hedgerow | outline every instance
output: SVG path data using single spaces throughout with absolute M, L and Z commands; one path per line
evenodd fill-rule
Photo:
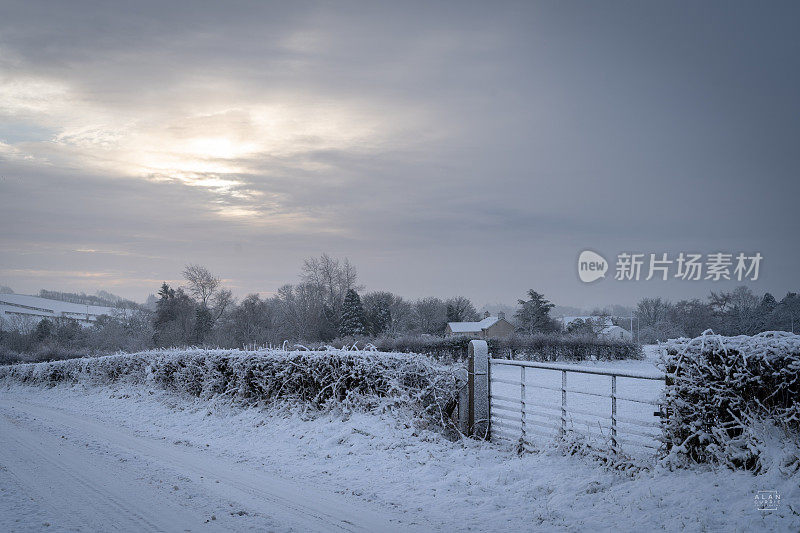
M 283 400 L 293 400 L 317 408 L 344 403 L 368 409 L 387 404 L 387 400 L 410 407 L 418 415 L 441 425 L 445 424 L 445 412 L 452 408 L 458 388 L 456 369 L 419 355 L 348 350 L 302 351 L 262 350 L 257 351 L 188 349 L 184 350 L 162 350 L 40 363 L 20 364 L 0 367 L 0 379 L 9 382 L 46 385 L 62 383 L 80 383 L 103 385 L 118 382 L 156 386 L 204 398 L 225 397 L 245 403 L 262 404 Z
M 777 447 L 784 450 L 779 466 L 783 469 L 798 470 L 800 466 L 797 450 L 800 446 L 800 336 L 784 332 L 767 332 L 752 336 L 726 337 L 715 335 L 710 330 L 695 339 L 679 339 L 666 343 L 662 363 L 669 377 L 665 391 L 665 405 L 667 416 L 664 426 L 665 439 L 671 456 L 691 461 L 724 464 L 731 467 L 760 471 L 770 467 Z M 781 443 L 791 443 L 788 448 Z
M 633 342 L 602 339 L 584 336 L 557 334 L 536 334 L 532 335 L 516 335 L 506 338 L 493 338 L 487 340 L 492 357 L 539 361 L 562 361 L 642 359 L 641 347 Z M 446 361 L 464 361 L 467 356 L 469 343 L 472 337 L 462 336 L 439 337 L 417 335 L 413 336 L 366 338 L 362 339 L 338 339 L 329 344 L 336 346 L 347 346 L 356 342 L 373 345 L 381 351 L 425 354 Z M 315 347 L 323 348 L 322 343 Z
M 538 335 L 523 335 L 504 338 L 492 339 L 488 341 L 490 351 L 494 357 L 539 361 L 563 361 L 640 359 L 644 357 L 640 346 L 634 342 L 573 335 L 551 334 L 540 334 Z

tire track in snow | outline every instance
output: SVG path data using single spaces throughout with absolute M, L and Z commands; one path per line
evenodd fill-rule
M 102 442 L 113 449 L 130 453 L 157 466 L 168 468 L 189 479 L 196 488 L 224 499 L 237 502 L 243 507 L 274 519 L 288 528 L 304 531 L 408 531 L 414 529 L 413 525 L 401 523 L 402 517 L 389 512 L 381 513 L 375 511 L 367 504 L 341 495 L 319 491 L 314 487 L 301 485 L 272 474 L 192 449 L 178 448 L 163 442 L 136 436 L 122 430 L 104 425 L 86 417 L 51 407 L 6 397 L 6 405 L 13 405 L 17 411 L 39 418 L 57 427 L 66 427 L 77 431 L 85 438 Z
M 52 435 L 33 431 L 5 415 L 0 418 L 0 445 L 3 451 L 0 462 L 25 493 L 31 494 L 39 506 L 44 507 L 53 518 L 55 527 L 79 530 L 105 531 L 109 530 L 132 531 L 180 531 L 201 529 L 202 520 L 160 495 L 109 461 Z

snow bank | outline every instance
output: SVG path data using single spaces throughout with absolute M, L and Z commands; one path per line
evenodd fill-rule
M 224 397 L 247 403 L 260 404 L 289 399 L 318 409 L 334 403 L 368 410 L 393 404 L 408 406 L 419 415 L 445 426 L 445 413 L 453 408 L 459 381 L 454 367 L 443 365 L 421 355 L 349 350 L 303 351 L 264 350 L 256 351 L 191 349 L 187 350 L 160 350 L 137 353 L 0 367 L 0 380 L 31 384 L 80 383 L 103 385 L 118 382 L 156 385 L 164 389 L 181 391 L 201 398 Z
M 673 455 L 692 461 L 721 463 L 731 467 L 759 471 L 777 466 L 784 472 L 794 473 L 800 470 L 800 336 L 784 332 L 767 332 L 752 336 L 725 337 L 713 334 L 710 330 L 695 339 L 678 339 L 665 344 L 663 366 L 672 378 L 666 383 L 665 398 L 668 419 L 665 425 L 665 434 Z

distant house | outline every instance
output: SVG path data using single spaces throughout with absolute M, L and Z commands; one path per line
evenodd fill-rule
M 615 340 L 632 341 L 632 334 L 627 330 L 619 326 L 615 325 L 605 326 L 598 334 L 598 337 L 604 339 L 611 340 Z
M 502 337 L 507 337 L 513 334 L 515 330 L 514 326 L 505 319 L 505 315 L 501 312 L 496 316 L 491 316 L 489 312 L 486 312 L 483 320 L 475 322 L 448 322 L 445 332 L 445 336 L 466 336 L 478 339 L 482 339 Z

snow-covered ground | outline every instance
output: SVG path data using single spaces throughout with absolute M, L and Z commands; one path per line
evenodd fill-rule
M 760 476 L 705 467 L 672 471 L 656 466 L 633 475 L 610 470 L 586 457 L 564 456 L 553 449 L 519 456 L 506 446 L 469 440 L 454 443 L 394 412 L 378 414 L 336 412 L 313 416 L 287 408 L 244 408 L 125 384 L 106 387 L 62 386 L 49 388 L 12 385 L 0 390 L 0 531 L 148 531 L 220 531 L 241 530 L 348 531 L 560 531 L 800 531 L 800 486 L 774 472 Z M 782 499 L 777 511 L 757 511 L 754 500 L 758 491 L 779 490 Z M 620 362 L 626 367 L 648 363 Z

